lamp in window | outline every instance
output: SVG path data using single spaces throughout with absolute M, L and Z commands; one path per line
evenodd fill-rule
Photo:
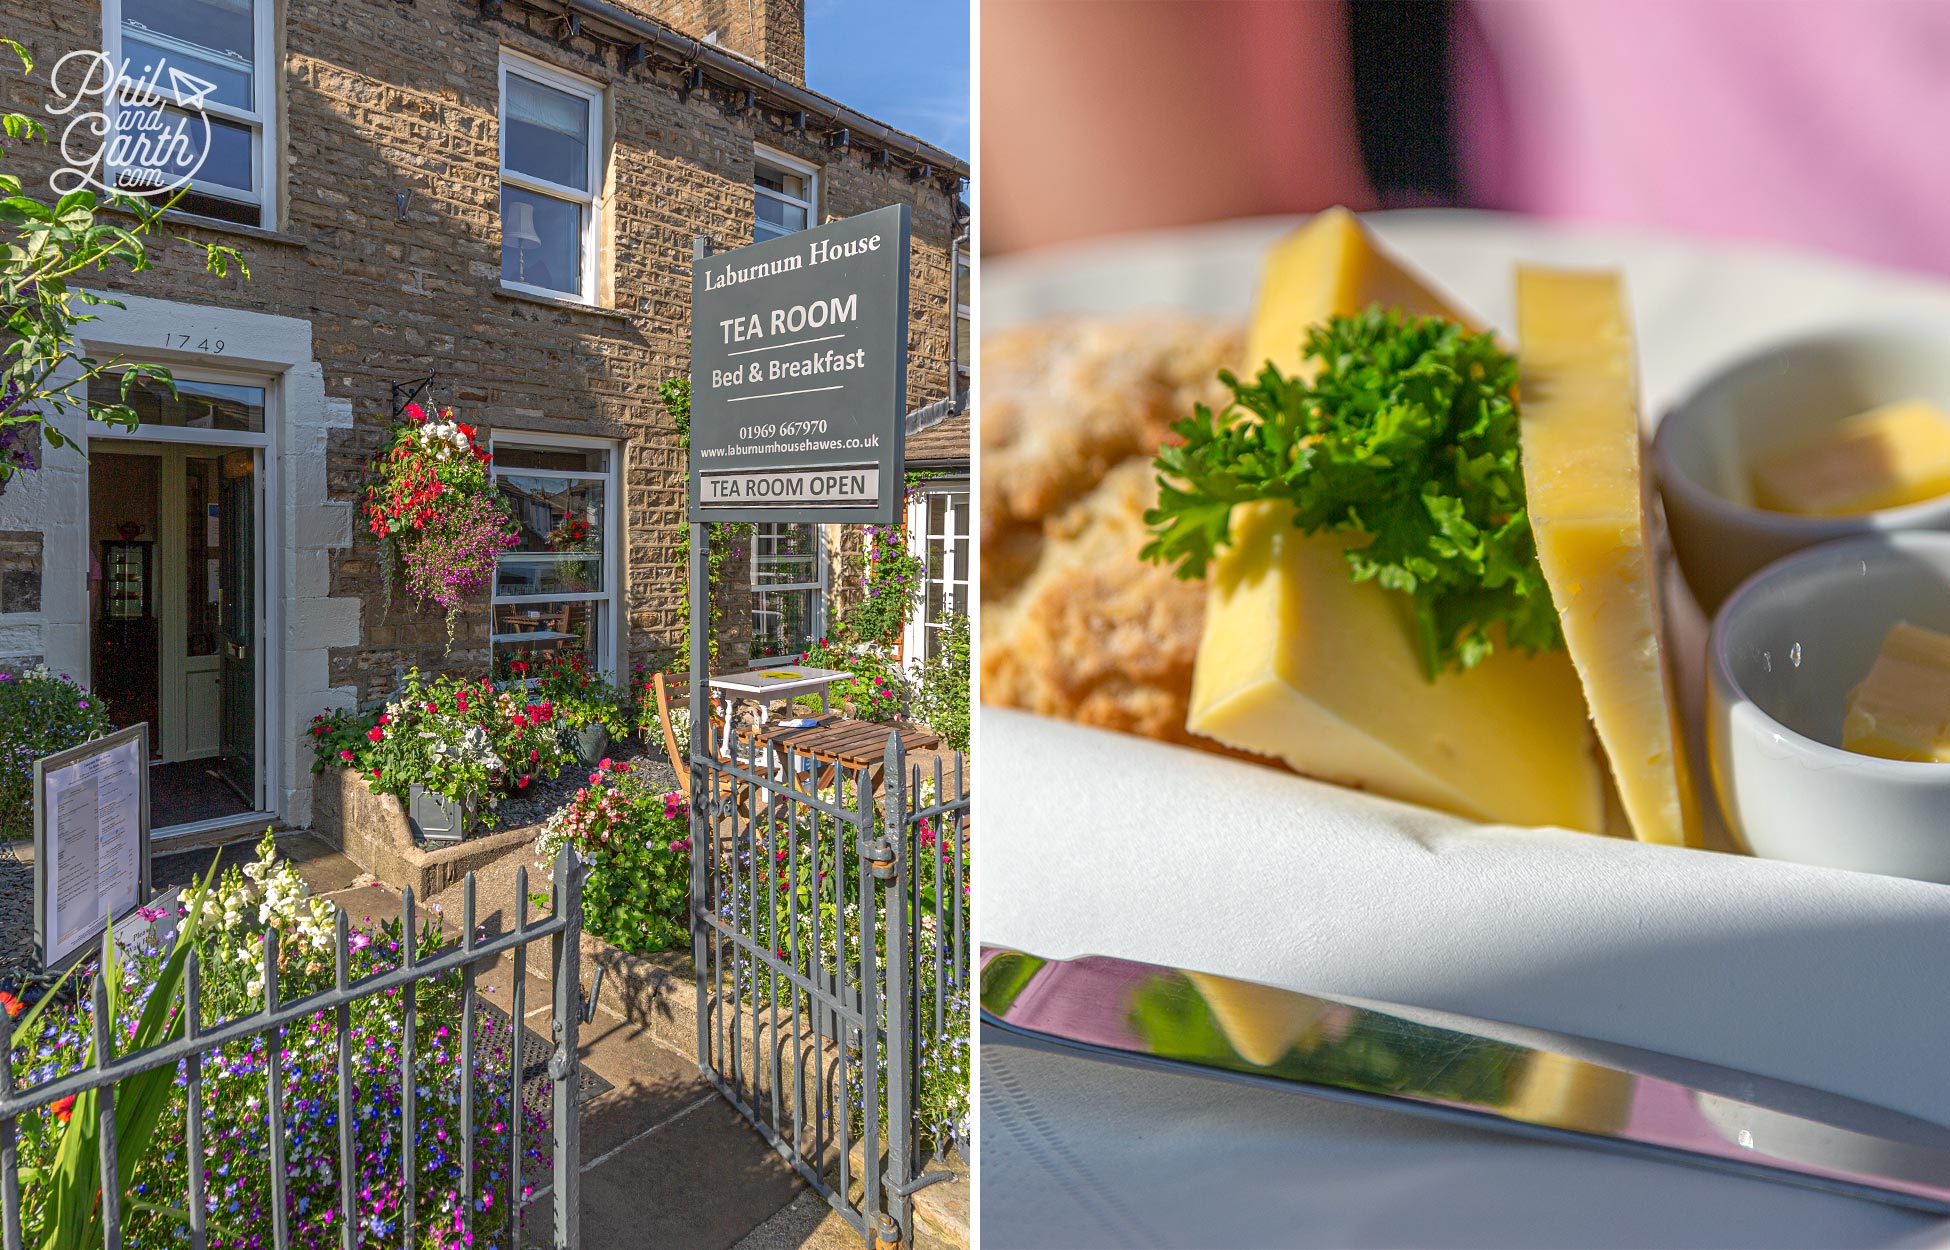
M 516 246 L 518 258 L 518 280 L 525 282 L 525 262 L 527 251 L 540 247 L 542 240 L 536 229 L 534 207 L 532 203 L 518 201 L 510 205 L 510 213 L 506 229 L 506 238 Z

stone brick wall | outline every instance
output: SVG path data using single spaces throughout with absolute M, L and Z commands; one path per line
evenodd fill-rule
M 804 85 L 804 0 L 624 0 L 623 7 L 662 22 L 694 38 L 710 41 L 753 60 L 778 77 Z
M 790 130 L 790 121 L 712 90 L 684 94 L 674 70 L 624 66 L 621 48 L 586 36 L 562 42 L 559 23 L 510 4 L 491 18 L 470 0 L 285 0 L 281 33 L 284 171 L 280 219 L 274 231 L 221 230 L 184 221 L 180 234 L 242 246 L 252 278 L 209 279 L 192 248 L 161 244 L 151 272 L 116 282 L 133 293 L 285 314 L 310 320 L 328 397 L 352 404 L 352 427 L 332 432 L 325 456 L 329 498 L 351 500 L 389 417 L 389 382 L 438 373 L 437 399 L 483 427 L 599 435 L 624 440 L 626 663 L 674 644 L 687 571 L 674 558 L 684 504 L 684 463 L 656 384 L 687 369 L 691 237 L 702 232 L 728 247 L 751 239 L 754 143 L 821 164 L 822 215 L 828 219 L 903 200 L 913 205 L 909 403 L 916 407 L 946 393 L 953 196 L 946 188 Z M 610 157 L 600 206 L 602 251 L 598 308 L 504 293 L 499 284 L 497 65 L 504 46 L 605 86 Z M 440 614 L 382 601 L 375 544 L 358 534 L 351 550 L 333 558 L 330 594 L 363 600 L 364 645 L 333 650 L 330 679 L 369 697 L 389 688 L 396 666 L 478 664 L 486 660 L 486 607 L 467 613 L 454 654 L 443 662 L 445 632 Z M 101 6 L 88 0 L 15 7 L 5 33 L 27 45 L 39 65 L 34 80 L 0 73 L 0 91 L 9 107 L 42 110 L 46 68 L 70 49 L 99 46 Z M 781 0 L 674 0 L 653 10 L 741 13 L 770 33 L 753 45 L 761 57 L 804 57 L 799 5 Z M 54 154 L 42 149 L 13 149 L 5 167 L 43 190 Z M 405 220 L 396 220 L 397 195 L 410 192 Z

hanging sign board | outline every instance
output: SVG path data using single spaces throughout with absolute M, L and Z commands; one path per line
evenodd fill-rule
M 802 521 L 893 524 L 902 501 L 908 294 L 909 207 L 894 205 L 783 237 L 693 260 L 689 518 L 693 521 Z
M 150 822 L 148 772 L 148 725 L 144 723 L 37 760 L 33 764 L 35 932 L 37 950 L 44 969 L 62 968 L 97 943 L 111 919 L 119 921 L 147 900 L 150 887 Z

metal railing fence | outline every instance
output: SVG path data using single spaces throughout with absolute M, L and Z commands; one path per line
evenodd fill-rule
M 509 1191 L 504 1197 L 508 1247 L 521 1246 L 523 1204 L 522 1088 L 527 953 L 529 945 L 548 938 L 555 1044 L 546 1070 L 551 1088 L 553 1244 L 559 1250 L 578 1247 L 579 1148 L 577 1031 L 582 1015 L 579 975 L 582 870 L 573 850 L 565 847 L 556 859 L 550 891 L 551 916 L 530 922 L 526 867 L 517 873 L 514 929 L 485 939 L 476 932 L 474 875 L 465 879 L 460 943 L 422 961 L 417 950 L 418 916 L 411 888 L 402 895 L 402 962 L 391 970 L 351 981 L 351 926 L 343 908 L 336 914 L 333 987 L 295 1000 L 279 1001 L 279 931 L 269 928 L 262 937 L 264 1003 L 261 1010 L 206 1026 L 202 1020 L 202 970 L 196 950 L 190 951 L 173 1011 L 182 1012 L 183 1036 L 118 1056 L 114 1051 L 107 987 L 99 974 L 93 980 L 92 1060 L 85 1069 L 23 1087 L 15 1084 L 13 1017 L 0 1010 L 0 1055 L 8 1059 L 0 1089 L 0 1235 L 5 1250 L 22 1250 L 22 1199 L 17 1130 L 22 1117 L 92 1091 L 98 1095 L 100 1214 L 105 1250 L 122 1247 L 125 1197 L 118 1180 L 124 1143 L 117 1141 L 117 1084 L 161 1067 L 178 1067 L 184 1088 L 187 1240 L 193 1250 L 209 1245 L 208 1178 L 203 1131 L 204 1059 L 229 1044 L 264 1038 L 266 1126 L 270 1152 L 272 1243 L 276 1250 L 290 1246 L 286 1137 L 288 1132 L 279 1043 L 283 1033 L 330 1012 L 337 1030 L 338 1228 L 342 1250 L 366 1246 L 355 1187 L 352 1008 L 396 990 L 404 1002 L 400 1052 L 401 1211 L 399 1245 L 416 1250 L 421 1236 L 414 1191 L 420 1139 L 414 1002 L 418 985 L 455 972 L 461 980 L 458 1232 L 472 1239 L 476 1220 L 476 966 L 512 951 L 509 1077 L 514 1114 L 507 1117 Z M 112 967 L 112 939 L 104 934 L 102 968 Z
M 917 1065 L 921 1039 L 938 1044 L 959 1001 L 965 1020 L 968 971 L 965 851 L 969 798 L 960 757 L 946 774 L 937 761 L 929 794 L 917 767 L 911 776 L 898 734 L 891 733 L 883 770 L 839 766 L 786 748 L 771 752 L 749 737 L 726 750 L 721 728 L 707 720 L 696 734 L 692 760 L 693 956 L 698 976 L 698 1051 L 701 1069 L 802 1177 L 869 1240 L 904 1241 L 911 1227 L 911 1194 L 946 1174 L 918 1175 Z

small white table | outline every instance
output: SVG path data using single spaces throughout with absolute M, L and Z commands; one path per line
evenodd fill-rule
M 723 750 L 728 753 L 733 734 L 732 714 L 735 703 L 752 702 L 757 707 L 757 724 L 762 727 L 768 723 L 771 704 L 776 701 L 789 701 L 800 695 L 818 693 L 823 712 L 830 711 L 830 688 L 832 684 L 852 678 L 853 672 L 793 664 L 777 664 L 709 678 L 708 683 L 713 699 L 720 704 L 727 729 Z

